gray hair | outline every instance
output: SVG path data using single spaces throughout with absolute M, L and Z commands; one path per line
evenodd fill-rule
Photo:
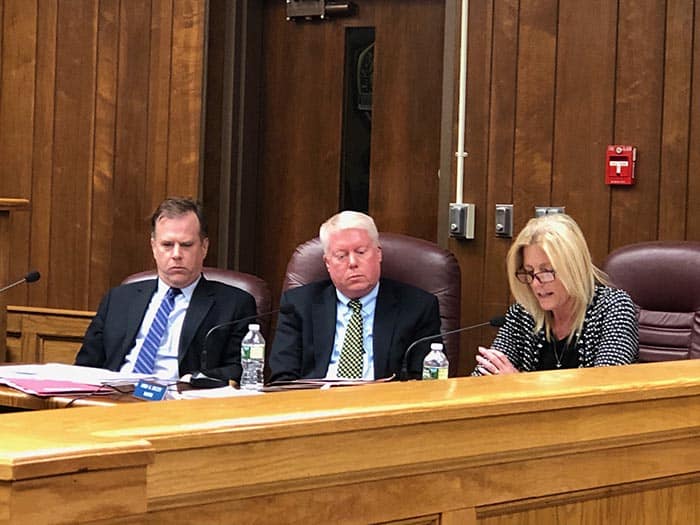
M 332 234 L 345 229 L 361 229 L 366 231 L 373 242 L 379 247 L 379 236 L 377 228 L 374 221 L 370 216 L 360 212 L 352 211 L 343 211 L 333 216 L 323 223 L 320 228 L 319 235 L 325 255 L 328 249 L 329 239 Z

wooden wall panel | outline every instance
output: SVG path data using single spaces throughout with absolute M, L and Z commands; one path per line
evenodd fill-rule
M 518 27 L 518 57 L 516 93 L 516 110 L 513 183 L 514 229 L 519 230 L 533 214 L 534 206 L 544 203 L 552 198 L 552 163 L 554 132 L 555 87 L 557 39 L 557 13 L 551 10 L 551 1 L 539 0 L 521 6 Z M 496 150 L 491 152 L 493 157 L 503 155 L 502 151 Z
M 664 34 L 657 29 L 665 25 L 665 1 L 623 0 L 620 4 L 618 26 L 626 28 L 617 35 L 617 61 L 614 135 L 609 142 L 617 144 L 635 144 L 639 149 L 637 184 L 632 188 L 615 188 L 611 189 L 609 250 L 633 242 L 656 239 L 657 233 L 659 202 L 657 191 L 659 180 L 661 121 L 661 103 L 663 92 Z
M 601 262 L 608 252 L 609 206 L 610 190 L 605 184 L 601 165 L 613 130 L 616 26 L 616 6 L 607 0 L 597 0 L 589 2 L 564 2 L 560 3 L 557 38 L 557 54 L 553 156 L 552 191 L 551 204 L 566 206 L 566 211 L 576 218 L 585 234 L 594 260 Z
M 687 219 L 688 171 L 689 117 L 691 86 L 693 30 L 693 4 L 688 2 L 667 2 L 666 34 L 673 37 L 666 39 L 665 56 L 662 143 L 661 144 L 661 173 L 659 192 L 659 219 L 658 238 L 664 240 L 677 240 L 686 238 Z
M 31 190 L 24 195 L 31 201 L 31 227 L 26 229 L 18 224 L 14 225 L 14 231 L 24 234 L 30 248 L 30 257 L 17 259 L 13 265 L 13 273 L 20 276 L 24 267 L 36 268 L 46 274 L 51 248 L 48 240 L 51 233 L 52 201 L 52 187 L 54 139 L 54 122 L 56 75 L 56 55 L 58 2 L 39 2 L 37 14 L 37 40 L 44 44 L 37 47 L 36 68 L 35 112 L 33 116 L 33 141 Z M 50 279 L 45 276 L 31 286 L 17 288 L 12 292 L 14 296 L 11 304 L 46 304 Z
M 31 187 L 33 136 L 32 118 L 34 111 L 34 98 L 25 94 L 35 92 L 35 70 L 34 55 L 37 44 L 36 18 L 37 6 L 35 1 L 8 0 L 3 2 L 2 17 L 2 52 L 0 56 L 0 159 L 0 196 L 5 197 L 25 198 Z M 27 259 L 29 255 L 29 244 L 20 232 L 28 229 L 30 218 L 29 211 L 19 211 L 12 214 L 11 220 L 10 239 L 12 250 L 10 261 L 10 276 L 14 275 L 13 270 L 13 262 L 17 259 Z M 5 298 L 9 305 L 16 296 L 11 290 Z M 20 299 L 25 295 L 20 293 Z
M 435 59 L 443 54 L 444 10 L 442 0 L 413 0 L 401 2 L 387 2 L 377 12 L 375 23 L 377 28 L 375 49 L 369 208 L 379 227 L 386 231 L 406 233 L 432 241 L 436 241 L 437 223 L 437 191 L 440 146 L 439 142 L 440 118 L 439 107 L 442 77 L 442 61 Z
M 489 213 L 495 204 L 513 202 L 513 184 L 516 135 L 513 131 L 516 127 L 516 111 L 517 101 L 515 80 L 518 74 L 518 34 L 516 30 L 519 17 L 517 0 L 506 2 L 500 2 L 494 5 L 493 22 L 493 39 L 492 54 L 499 58 L 493 62 L 489 95 L 491 106 L 488 127 L 488 146 L 489 156 L 487 182 L 488 192 L 483 215 L 486 229 L 482 235 L 486 251 L 504 260 L 510 244 L 507 240 L 484 234 L 495 231 L 496 225 L 495 213 Z M 505 264 L 488 264 L 483 260 L 483 294 L 484 300 L 478 317 L 471 318 L 466 322 L 473 323 L 501 314 L 502 304 L 509 298 L 508 283 L 506 279 Z M 469 341 L 461 344 L 473 347 L 489 337 L 490 332 L 482 331 Z
M 700 90 L 694 89 L 691 94 L 690 119 L 689 159 L 688 168 L 688 192 L 687 207 L 689 211 L 687 218 L 687 239 L 700 239 L 700 221 L 697 210 L 700 210 L 700 163 Z M 700 24 L 694 23 L 693 52 L 694 57 L 700 56 Z M 693 60 L 691 81 L 693 86 L 700 86 L 700 60 Z M 700 19 L 700 3 L 695 4 L 694 20 Z
M 187 189 L 190 195 L 199 195 L 201 126 L 202 112 L 202 98 L 205 4 L 204 0 L 178 0 L 172 3 L 172 21 L 170 106 L 168 115 L 171 123 L 168 136 L 168 165 L 167 194 L 177 194 Z M 165 45 L 161 56 L 170 49 Z M 153 89 L 159 88 L 159 84 L 154 84 Z
M 199 195 L 203 50 L 207 0 L 86 0 L 79 2 L 63 0 L 1 0 L 0 5 L 2 56 L 0 87 L 0 196 L 30 199 L 31 211 L 19 212 L 11 219 L 12 253 L 10 274 L 22 277 L 30 267 L 43 273 L 40 282 L 16 288 L 7 294 L 8 303 L 93 310 L 108 287 L 119 282 L 125 275 L 152 266 L 148 237 L 148 218 L 154 206 L 168 194 Z
M 112 225 L 113 215 L 105 211 L 114 209 L 115 161 L 116 154 L 118 82 L 119 46 L 119 0 L 108 0 L 103 2 L 98 13 L 97 56 L 94 156 L 92 176 L 91 229 L 90 248 L 90 274 L 88 294 L 88 304 L 95 305 L 104 294 L 105 283 L 111 283 L 111 272 L 113 268 L 112 249 L 115 240 Z
M 112 187 L 114 221 L 121 226 L 112 230 L 112 246 L 122 246 L 138 242 L 133 250 L 113 250 L 111 256 L 114 270 L 146 266 L 148 251 L 148 210 L 153 208 L 150 195 L 147 191 L 146 162 L 149 149 L 148 138 L 148 111 L 150 56 L 149 50 L 150 4 L 149 0 L 135 0 L 120 3 L 118 35 L 119 40 L 118 59 L 116 122 L 115 146 L 117 153 L 114 167 L 115 173 L 141 174 L 141 176 L 115 177 Z
M 265 41 L 263 47 L 262 107 L 261 111 L 260 170 L 259 191 L 256 212 L 258 216 L 259 233 L 256 246 L 257 273 L 268 281 L 277 301 L 287 261 L 296 245 L 317 235 L 320 223 L 338 210 L 339 194 L 340 138 L 343 91 L 342 79 L 343 65 L 344 23 L 340 21 L 307 24 L 286 21 L 284 3 L 267 1 L 264 12 Z
M 460 262 L 462 277 L 462 296 L 472 307 L 462 309 L 462 316 L 465 325 L 479 323 L 483 303 L 484 265 L 485 261 L 483 257 L 488 208 L 486 201 L 487 180 L 484 176 L 489 166 L 488 159 L 489 151 L 488 134 L 483 132 L 489 120 L 490 93 L 492 84 L 491 74 L 492 68 L 491 34 L 493 26 L 493 14 L 488 3 L 484 4 L 485 9 L 471 9 L 474 3 L 470 3 L 470 28 L 478 28 L 471 32 L 470 40 L 474 42 L 468 49 L 468 76 L 471 80 L 468 87 L 467 112 L 470 115 L 466 123 L 466 146 L 469 162 L 465 161 L 463 202 L 476 204 L 475 240 L 465 243 L 452 241 L 449 247 L 455 254 Z M 482 331 L 477 332 L 466 332 L 461 336 L 460 348 L 475 348 L 481 340 Z M 460 370 L 467 367 L 463 359 L 467 354 L 462 352 L 460 356 Z M 450 202 L 456 202 L 452 196 Z M 455 101 L 455 109 L 459 105 Z
M 94 113 L 95 103 L 97 3 L 59 2 L 57 16 L 56 62 L 53 159 L 51 189 L 51 197 L 55 204 L 51 207 L 50 256 L 44 269 L 44 277 L 49 280 L 48 299 L 49 304 L 86 304 L 90 248 L 89 243 L 91 186 L 95 126 Z M 64 275 L 71 275 L 67 280 L 59 277 Z M 62 256 L 57 256 L 55 250 L 60 250 Z

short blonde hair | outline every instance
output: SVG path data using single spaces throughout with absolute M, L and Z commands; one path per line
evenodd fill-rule
M 507 257 L 507 268 L 510 290 L 516 301 L 522 305 L 535 319 L 535 333 L 545 326 L 548 339 L 551 333 L 551 313 L 541 308 L 530 286 L 519 281 L 516 276 L 516 272 L 523 268 L 523 249 L 527 246 L 537 246 L 543 250 L 556 273 L 556 277 L 562 284 L 574 301 L 574 315 L 571 334 L 568 338 L 571 342 L 576 332 L 580 332 L 584 322 L 586 309 L 592 300 L 597 283 L 608 284 L 607 275 L 592 263 L 590 252 L 582 232 L 576 222 L 567 214 L 552 214 L 531 219 L 519 234 L 510 248 Z
M 322 245 L 324 254 L 328 255 L 327 251 L 328 249 L 330 236 L 339 231 L 347 229 L 361 229 L 366 231 L 375 245 L 379 247 L 379 236 L 377 228 L 372 217 L 363 213 L 354 211 L 343 211 L 333 216 L 322 224 L 319 231 L 319 235 Z

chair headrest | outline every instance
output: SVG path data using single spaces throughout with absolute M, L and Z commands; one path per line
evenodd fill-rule
M 643 309 L 674 312 L 688 312 L 700 310 L 700 242 L 688 241 L 656 241 L 626 245 L 612 252 L 605 261 L 603 268 L 609 276 L 613 284 L 627 291 L 635 303 Z

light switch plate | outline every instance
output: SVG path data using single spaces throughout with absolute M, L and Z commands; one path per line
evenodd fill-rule
M 495 234 L 500 237 L 512 238 L 513 234 L 513 204 L 496 204 L 495 211 Z

